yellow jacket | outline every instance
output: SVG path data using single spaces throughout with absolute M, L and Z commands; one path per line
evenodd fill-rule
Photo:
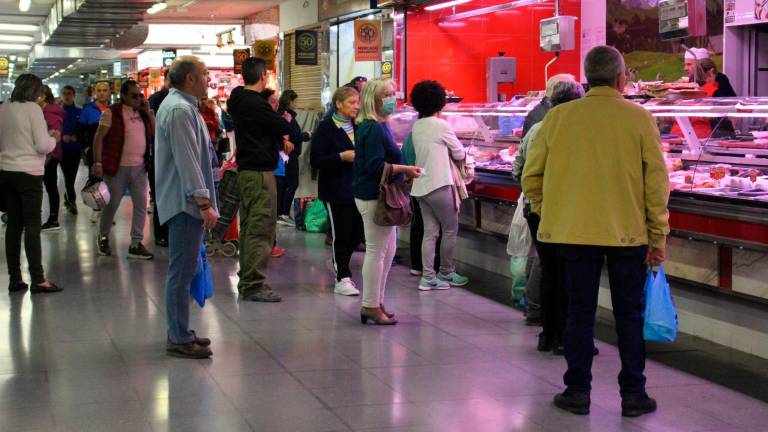
M 624 100 L 617 90 L 607 87 L 596 87 L 589 91 L 585 98 L 557 106 L 547 114 L 529 149 L 522 177 L 523 192 L 530 199 L 533 212 L 542 215 L 538 238 L 541 242 L 569 244 L 622 247 L 648 244 L 663 249 L 669 229 L 667 205 L 669 195 L 667 170 L 662 155 L 658 128 L 651 114 L 639 106 Z

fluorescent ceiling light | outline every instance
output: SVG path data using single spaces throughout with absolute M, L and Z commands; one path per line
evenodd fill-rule
M 9 42 L 31 42 L 35 39 L 31 36 L 21 35 L 0 35 L 0 41 Z
M 31 46 L 30 45 L 20 44 L 6 44 L 0 43 L 0 49 L 13 50 L 30 50 Z
M 30 32 L 34 32 L 39 30 L 39 26 L 35 25 L 25 24 L 20 24 L 0 23 L 0 30 L 9 31 Z
M 525 6 L 544 2 L 547 0 L 516 0 L 508 3 L 482 8 L 460 13 L 448 16 L 443 19 L 446 21 L 450 21 L 463 19 L 481 15 Z
M 31 4 L 31 0 L 19 0 L 19 10 L 22 12 L 27 12 L 30 8 Z
M 448 2 L 427 6 L 426 5 L 425 10 L 432 11 L 450 7 L 470 2 L 472 0 L 453 0 Z
M 166 9 L 167 8 L 167 4 L 165 1 L 158 3 L 156 3 L 149 9 L 147 11 L 148 14 L 155 14 Z

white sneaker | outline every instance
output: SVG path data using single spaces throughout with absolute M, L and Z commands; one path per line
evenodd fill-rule
M 345 278 L 340 281 L 336 282 L 334 292 L 341 295 L 348 296 L 356 296 L 360 294 L 359 290 L 355 286 L 350 278 Z
M 421 276 L 423 272 L 415 269 L 410 269 L 409 273 L 413 276 Z
M 445 290 L 450 289 L 451 286 L 448 282 L 441 280 L 436 277 L 429 279 L 421 277 L 418 289 L 422 291 L 437 290 Z

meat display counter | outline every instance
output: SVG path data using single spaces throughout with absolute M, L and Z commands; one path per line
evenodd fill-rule
M 663 148 L 670 176 L 670 223 L 672 230 L 669 251 L 668 273 L 720 290 L 768 300 L 768 269 L 762 274 L 743 274 L 745 263 L 768 262 L 768 98 L 674 99 L 641 99 L 633 100 L 652 113 L 657 120 L 662 134 Z M 528 97 L 501 104 L 464 104 L 447 106 L 441 114 L 453 127 L 458 137 L 476 160 L 476 180 L 470 187 L 472 198 L 462 204 L 461 222 L 463 226 L 506 237 L 521 186 L 512 177 L 512 164 L 520 144 L 524 118 L 539 102 L 540 98 Z M 397 142 L 404 141 L 417 115 L 407 107 L 392 117 L 391 123 Z

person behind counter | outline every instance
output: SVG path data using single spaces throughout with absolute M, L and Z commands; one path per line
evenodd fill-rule
M 523 128 L 522 137 L 525 137 L 530 130 L 532 126 L 542 121 L 547 113 L 552 107 L 551 98 L 553 90 L 556 84 L 563 81 L 575 81 L 575 77 L 570 74 L 558 74 L 548 79 L 546 84 L 545 95 L 537 106 L 532 109 L 525 118 Z
M 648 266 L 660 265 L 664 261 L 666 238 L 669 232 L 668 214 L 669 181 L 655 120 L 649 112 L 634 103 L 624 100 L 620 92 L 626 83 L 625 65 L 622 55 L 613 47 L 599 46 L 589 51 L 584 62 L 584 71 L 591 88 L 586 97 L 557 107 L 548 114 L 541 126 L 529 151 L 522 178 L 523 191 L 531 202 L 531 212 L 540 215 L 541 222 L 537 235 L 538 240 L 555 246 L 563 268 L 563 283 L 568 296 L 568 316 L 565 332 L 565 354 L 568 367 L 564 377 L 565 391 L 554 398 L 555 406 L 575 414 L 589 414 L 592 376 L 594 324 L 602 269 L 607 262 L 621 364 L 619 378 L 622 416 L 636 417 L 656 410 L 656 402 L 647 395 L 644 371 L 646 354 L 643 336 L 644 283 Z

